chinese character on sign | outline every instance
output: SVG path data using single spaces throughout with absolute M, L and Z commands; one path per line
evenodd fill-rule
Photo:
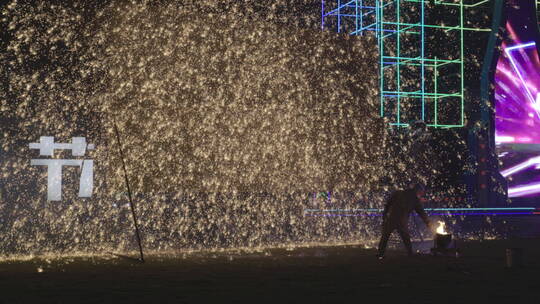
M 71 159 L 31 159 L 31 165 L 43 166 L 47 166 L 47 197 L 49 201 L 60 201 L 62 196 L 62 166 L 75 166 L 81 168 L 79 193 L 79 197 L 91 197 L 93 189 L 93 160 Z M 39 149 L 41 156 L 53 156 L 55 150 L 71 150 L 72 156 L 84 156 L 87 150 L 94 150 L 94 144 L 87 144 L 85 137 L 72 137 L 72 144 L 60 143 L 54 143 L 54 137 L 42 136 L 39 143 L 30 143 L 30 149 Z

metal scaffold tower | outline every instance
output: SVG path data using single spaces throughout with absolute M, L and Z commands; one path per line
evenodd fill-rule
M 408 127 L 412 121 L 423 120 L 429 127 L 442 128 L 464 127 L 465 123 L 465 74 L 467 61 L 466 50 L 466 31 L 491 31 L 487 28 L 468 27 L 468 18 L 478 7 L 490 5 L 488 0 L 467 1 L 463 0 L 322 0 L 322 28 L 352 35 L 374 34 L 378 39 L 380 82 L 380 115 L 389 119 L 391 126 Z

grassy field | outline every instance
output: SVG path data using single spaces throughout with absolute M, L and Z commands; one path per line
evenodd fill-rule
M 386 259 L 381 262 L 374 257 L 375 251 L 356 246 L 305 248 L 292 250 L 272 249 L 259 253 L 239 255 L 223 254 L 207 254 L 180 258 L 148 257 L 145 265 L 121 258 L 68 258 L 47 260 L 9 261 L 0 263 L 0 303 L 367 303 L 374 301 L 385 303 L 392 301 L 406 303 L 539 303 L 540 239 L 517 239 L 495 241 L 469 241 L 461 244 L 462 254 L 461 258 L 422 256 L 408 258 L 399 250 L 390 250 Z M 523 247 L 525 267 L 516 269 L 505 269 L 505 248 Z

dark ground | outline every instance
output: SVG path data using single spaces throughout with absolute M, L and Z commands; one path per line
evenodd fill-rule
M 374 301 L 378 303 L 468 303 L 539 303 L 540 239 L 515 239 L 502 241 L 474 241 L 461 244 L 462 254 L 461 258 L 422 256 L 407 258 L 399 250 L 389 251 L 386 259 L 380 262 L 374 258 L 374 249 L 363 249 L 356 246 L 296 249 L 292 251 L 281 249 L 268 250 L 263 253 L 238 255 L 213 254 L 193 256 L 186 258 L 165 258 L 149 257 L 146 264 L 137 264 L 121 258 L 72 259 L 68 264 L 68 259 L 48 261 L 37 259 L 21 262 L 0 262 L 0 303 L 368 303 Z M 505 269 L 505 247 L 523 247 L 525 267 L 518 269 Z

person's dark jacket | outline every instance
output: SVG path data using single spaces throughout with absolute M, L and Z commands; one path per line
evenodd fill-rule
M 407 225 L 409 217 L 409 215 L 413 210 L 416 211 L 429 228 L 430 224 L 430 221 L 420 201 L 416 195 L 416 191 L 413 189 L 403 190 L 395 191 L 388 200 L 383 212 L 384 221 L 391 224 L 402 225 Z

